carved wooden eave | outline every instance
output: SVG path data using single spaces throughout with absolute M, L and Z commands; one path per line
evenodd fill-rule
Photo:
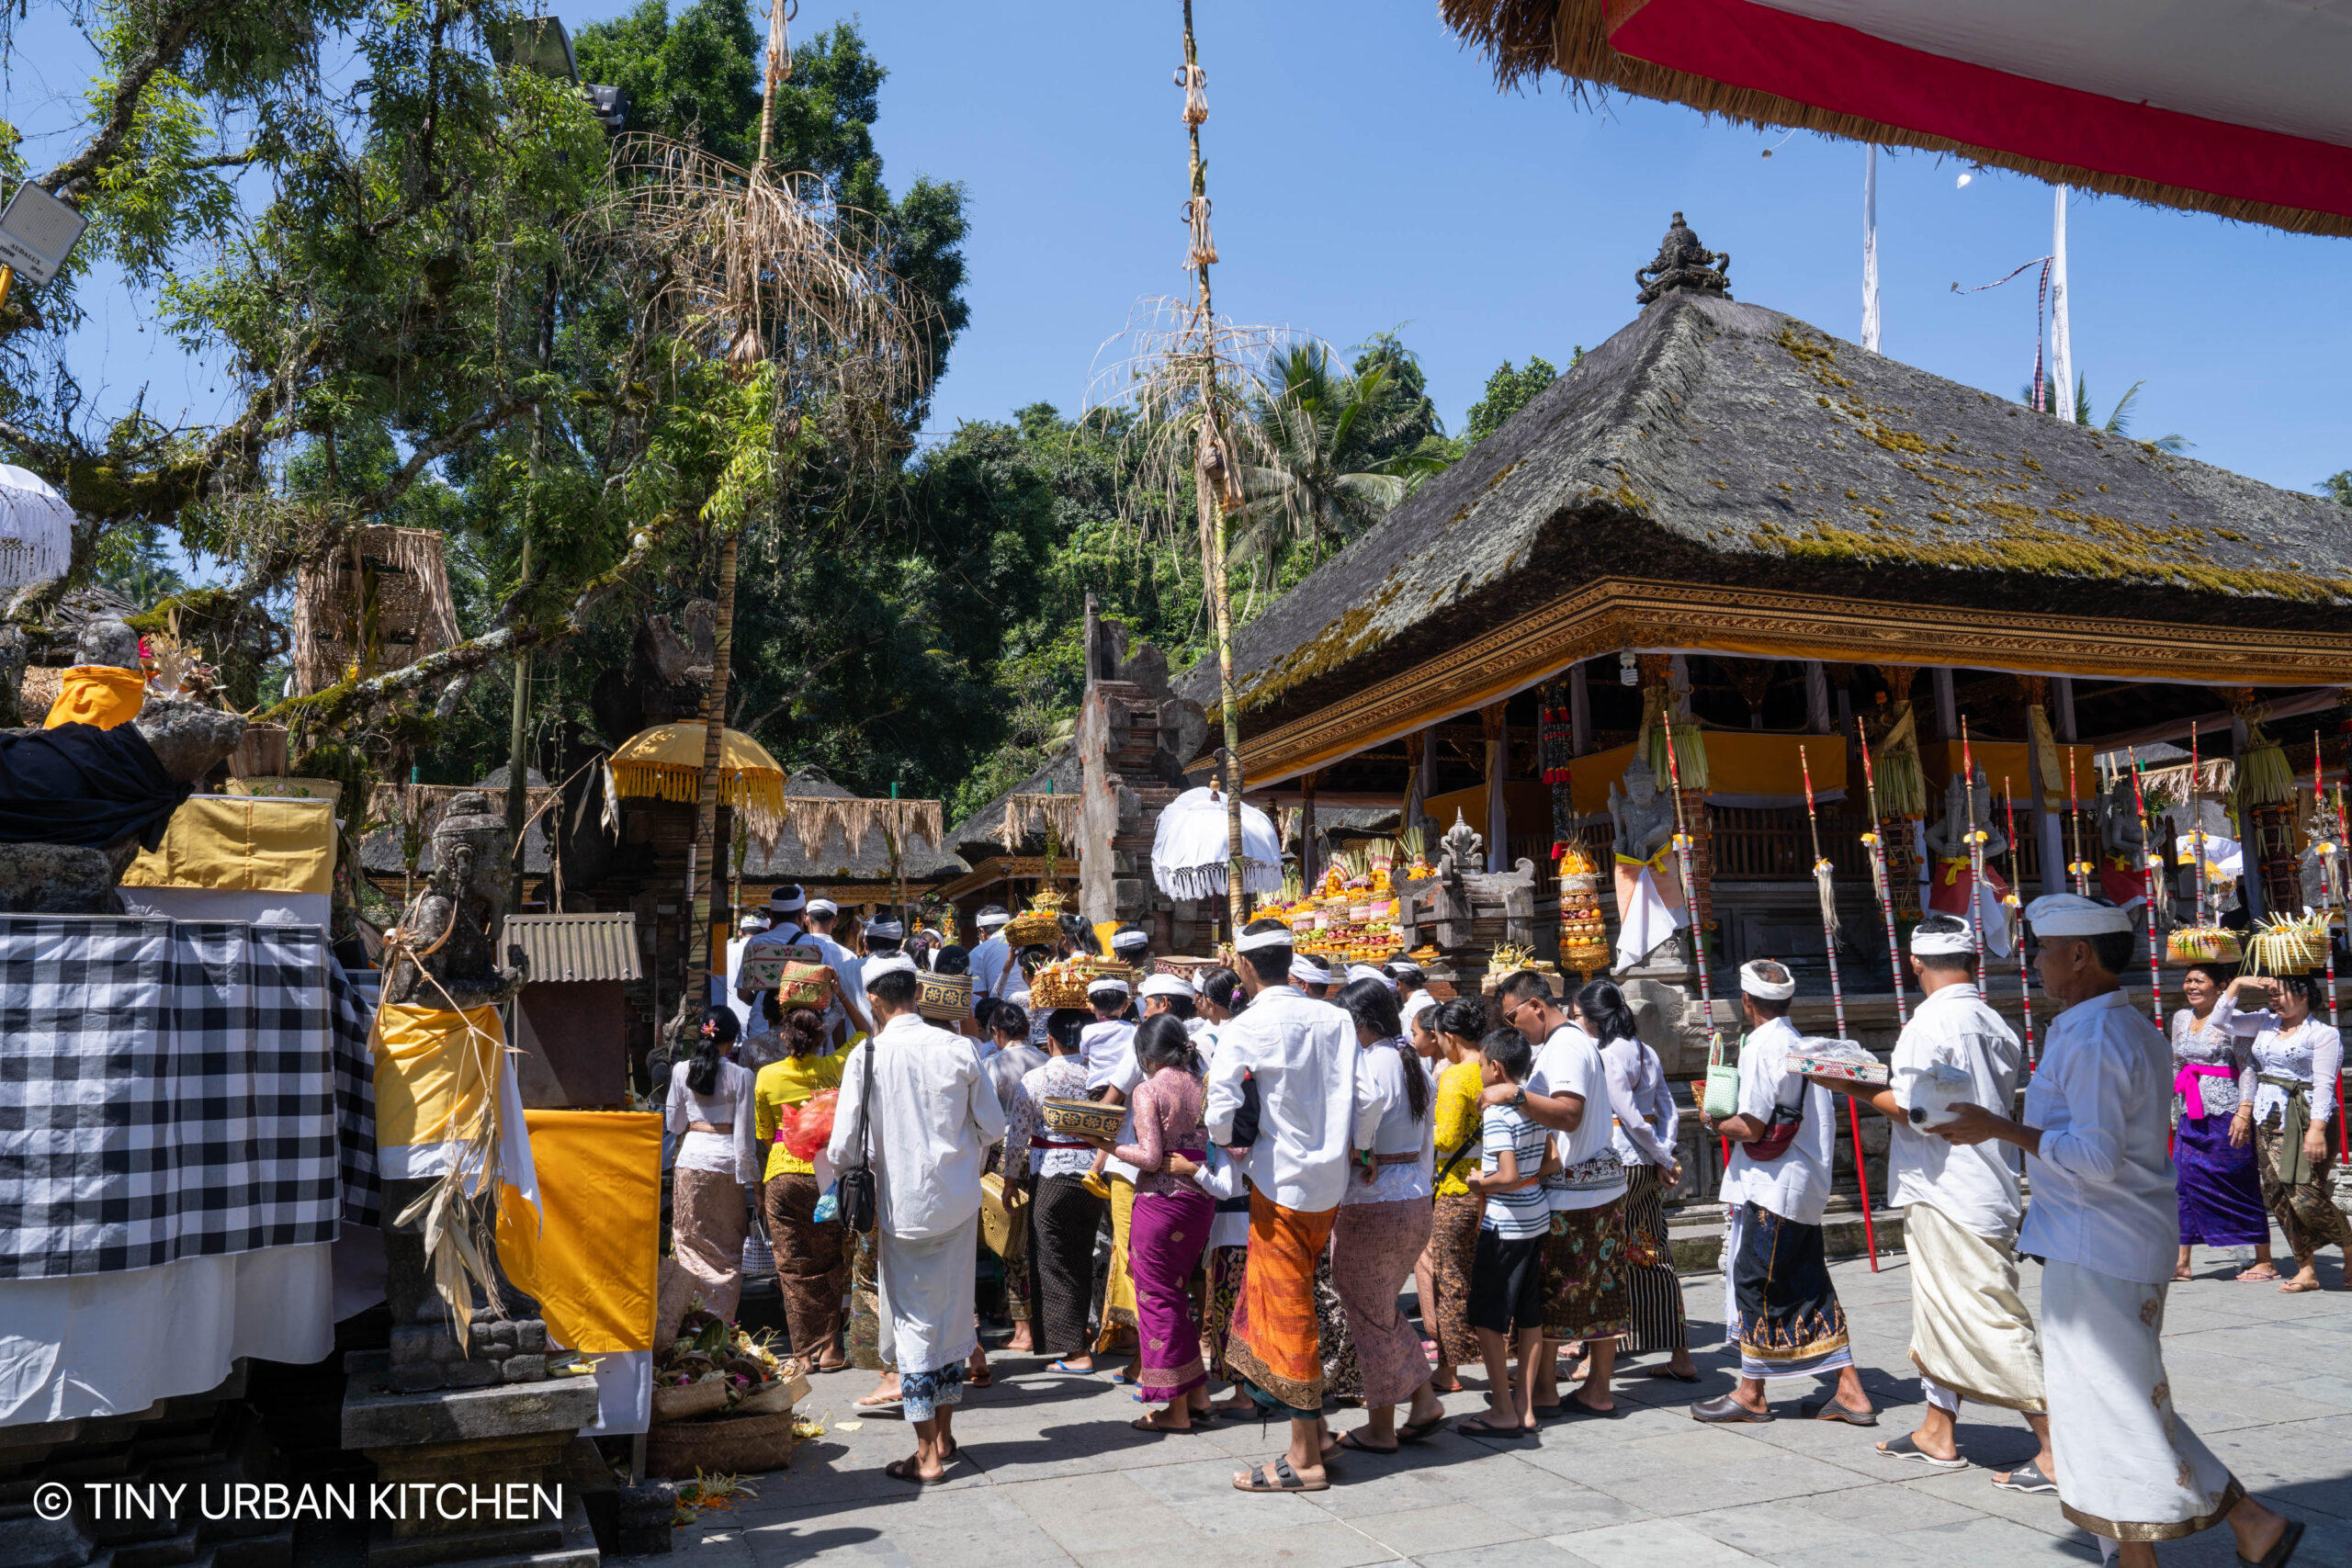
M 2228 685 L 2311 686 L 2352 678 L 2352 634 L 2294 632 L 2039 615 L 1996 616 L 1962 609 L 1638 580 L 1598 581 L 1434 658 L 1278 727 L 1244 737 L 1244 774 L 1254 787 L 1265 787 L 1489 703 L 1553 677 L 1577 661 L 1629 649 L 1781 659 L 1962 666 L 2040 673 Z

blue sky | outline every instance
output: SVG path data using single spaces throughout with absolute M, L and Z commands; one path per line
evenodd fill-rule
M 1633 276 L 1679 208 L 1708 245 L 1731 251 L 1734 293 L 1852 338 L 1859 324 L 1860 148 L 1808 136 L 1765 135 L 1634 99 L 1581 107 L 1558 89 L 1508 96 L 1438 23 L 1435 6 L 1195 0 L 1212 116 L 1204 130 L 1219 250 L 1218 304 L 1240 321 L 1288 323 L 1345 347 L 1392 327 L 1422 356 L 1441 413 L 1455 427 L 1496 364 L 1540 353 L 1564 367 L 1574 344 L 1597 344 L 1634 313 Z M 893 188 L 921 172 L 969 188 L 971 319 L 935 404 L 935 433 L 1042 399 L 1075 412 L 1099 352 L 1141 297 L 1182 289 L 1184 145 L 1172 73 L 1182 55 L 1177 0 L 1057 0 L 986 6 L 905 1 L 865 10 L 803 0 L 795 38 L 854 15 L 890 73 L 876 137 Z M 2342 390 L 2352 356 L 2346 242 L 2302 237 L 2078 194 L 2070 212 L 2075 352 L 2098 413 L 2142 379 L 2133 434 L 2188 435 L 2192 457 L 2300 491 L 2352 462 Z M 1885 353 L 2007 397 L 2030 377 L 2035 341 L 2031 275 L 1991 293 L 1955 297 L 1950 286 L 1986 283 L 2049 248 L 2050 187 L 1996 171 L 1957 186 L 1963 165 L 1917 153 L 1881 156 L 1880 210 Z M 74 367 L 117 403 L 147 380 L 159 405 L 207 414 L 220 381 L 139 328 L 141 302 L 118 295 L 72 345 Z M 62 125 L 85 70 L 54 7 L 17 24 L 5 112 L 34 130 Z M 558 6 L 573 27 L 625 9 L 614 0 Z M 37 168 L 63 152 L 56 139 L 27 149 Z

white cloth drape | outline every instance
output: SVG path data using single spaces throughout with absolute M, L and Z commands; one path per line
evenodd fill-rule
M 1617 961 L 1622 968 L 1637 965 L 1684 924 L 1659 893 L 1653 872 L 1645 865 L 1634 880 L 1634 894 L 1629 908 L 1622 911 L 1622 921 L 1617 945 Z
M 238 1357 L 256 1357 L 298 1363 L 321 1360 L 334 1349 L 334 1273 L 329 1242 L 182 1259 L 146 1269 L 62 1278 L 0 1280 L 0 1427 L 143 1411 L 159 1400 L 209 1391 L 226 1379 Z

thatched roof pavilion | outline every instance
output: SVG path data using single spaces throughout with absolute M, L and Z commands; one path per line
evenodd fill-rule
M 2352 522 L 2338 506 L 2091 428 L 2075 426 L 1847 343 L 1790 316 L 1714 293 L 1676 291 L 1658 299 L 1489 438 L 1235 635 L 1247 778 L 1252 789 L 1278 784 L 1518 693 L 1585 660 L 1629 649 L 1946 667 L 2228 687 L 2301 688 L 2352 679 Z M 2084 739 L 2158 720 L 2168 708 L 2127 686 L 2084 705 Z M 1204 664 L 1181 682 L 1187 695 L 1216 704 L 1215 669 Z

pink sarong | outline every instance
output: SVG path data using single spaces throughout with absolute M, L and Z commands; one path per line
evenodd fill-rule
M 1174 1403 L 1206 1382 L 1200 1330 L 1193 1315 L 1190 1280 L 1202 1258 L 1215 1213 L 1215 1201 L 1204 1191 L 1194 1188 L 1170 1193 L 1137 1191 L 1131 1224 L 1128 1263 L 1135 1291 L 1138 1325 L 1137 1390 L 1146 1400 Z

